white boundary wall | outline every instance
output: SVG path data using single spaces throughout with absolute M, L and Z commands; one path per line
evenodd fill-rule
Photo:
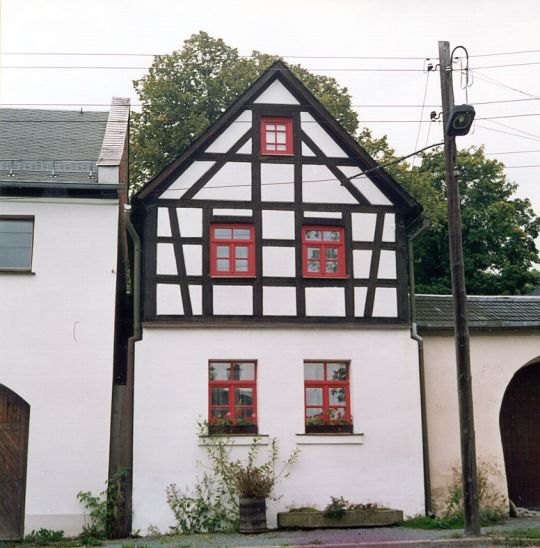
M 195 478 L 202 470 L 197 464 L 205 455 L 196 431 L 196 422 L 208 416 L 208 359 L 258 359 L 258 420 L 260 434 L 278 438 L 283 458 L 298 446 L 301 451 L 298 462 L 291 470 L 291 477 L 277 488 L 283 498 L 277 503 L 270 503 L 268 512 L 269 526 L 276 526 L 276 511 L 292 504 L 325 506 L 333 495 L 358 502 L 376 502 L 404 510 L 409 515 L 423 512 L 423 482 L 417 346 L 410 338 L 408 329 L 292 328 L 145 328 L 143 338 L 136 346 L 134 453 L 134 528 L 145 532 L 150 524 L 165 532 L 175 521 L 165 501 L 166 486 L 174 482 L 181 488 L 193 485 Z M 351 359 L 351 400 L 355 432 L 364 436 L 304 436 L 303 363 L 305 359 Z M 238 455 L 247 448 L 234 448 Z
M 30 404 L 30 421 L 27 476 L 25 533 L 41 527 L 65 531 L 66 535 L 78 533 L 83 522 L 83 509 L 75 497 L 80 490 L 98 493 L 104 489 L 108 471 L 113 349 L 118 207 L 117 201 L 91 200 L 36 200 L 0 202 L 0 215 L 35 215 L 33 266 L 34 275 L 0 273 L 0 382 L 15 392 Z
M 507 497 L 507 486 L 499 422 L 500 411 L 505 390 L 516 372 L 524 366 L 540 359 L 540 340 L 538 332 L 495 331 L 491 333 L 471 333 L 471 366 L 477 458 L 497 468 L 500 474 L 490 476 L 494 488 Z M 452 468 L 460 465 L 459 419 L 454 339 L 452 334 L 427 333 L 422 333 L 424 341 L 426 384 L 426 396 L 431 477 L 434 500 L 440 504 L 446 488 L 452 480 Z

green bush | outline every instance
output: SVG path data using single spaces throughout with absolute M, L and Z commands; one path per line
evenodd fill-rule
M 47 546 L 54 543 L 64 540 L 64 531 L 60 530 L 51 530 L 42 528 L 37 531 L 33 531 L 26 536 L 25 535 L 24 542 L 29 543 L 35 544 L 39 546 Z

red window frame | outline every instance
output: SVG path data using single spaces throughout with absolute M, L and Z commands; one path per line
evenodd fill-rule
M 306 360 L 304 363 L 304 403 L 306 427 L 311 423 L 326 427 L 332 431 L 334 427 L 345 426 L 352 427 L 352 419 L 350 403 L 350 362 L 339 360 Z M 310 379 L 306 378 L 306 365 L 315 365 L 317 364 L 321 365 L 323 369 L 323 379 Z M 329 368 L 336 365 L 345 367 L 346 375 L 345 379 L 330 379 Z M 321 389 L 322 394 L 321 403 L 308 404 L 308 389 Z M 345 403 L 331 403 L 332 389 L 343 389 L 345 394 Z M 320 413 L 309 412 L 309 410 L 320 410 Z
M 292 118 L 278 117 L 261 117 L 260 128 L 261 146 L 261 153 L 271 155 L 293 155 L 293 129 Z M 281 150 L 277 149 L 281 146 Z
M 213 277 L 251 277 L 255 276 L 255 235 L 254 226 L 249 224 L 232 224 L 212 223 L 210 226 L 210 275 Z M 246 230 L 250 231 L 246 238 L 238 237 L 235 234 L 245 234 Z
M 302 227 L 302 268 L 304 277 L 342 278 L 346 277 L 345 249 L 345 232 L 343 227 L 335 226 L 324 226 L 311 225 Z M 325 233 L 338 232 L 339 236 L 338 240 L 325 239 Z M 313 239 L 313 232 L 320 232 L 320 239 Z M 336 265 L 336 269 L 332 270 L 331 265 Z M 318 265 L 318 270 L 313 270 L 313 267 Z
M 209 426 L 217 431 L 224 428 L 233 427 L 241 431 L 242 428 L 256 433 L 257 421 L 257 360 L 210 360 L 208 368 L 209 380 L 208 386 Z M 228 403 L 215 403 L 213 396 L 214 389 L 228 389 Z M 237 403 L 239 395 L 237 389 L 251 389 L 252 397 L 251 404 Z M 218 364 L 227 367 L 225 379 L 216 380 L 216 374 L 211 371 L 216 368 Z M 242 379 L 242 365 L 253 366 L 253 374 L 251 379 L 248 371 L 248 378 Z

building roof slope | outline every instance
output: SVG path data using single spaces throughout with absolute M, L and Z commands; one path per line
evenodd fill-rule
M 467 301 L 467 307 L 469 326 L 479 328 L 483 327 L 492 328 L 540 327 L 540 296 L 468 296 Z M 423 328 L 453 328 L 453 301 L 451 295 L 416 295 L 417 324 Z
M 58 160 L 96 160 L 99 154 L 103 140 L 108 117 L 108 112 L 61 110 L 12 109 L 0 109 L 0 159 L 35 160 L 53 159 Z
M 88 111 L 0 108 L 0 186 L 24 186 L 78 184 L 97 185 L 97 165 L 118 165 L 124 149 L 129 113 L 129 99 L 113 98 L 111 111 Z

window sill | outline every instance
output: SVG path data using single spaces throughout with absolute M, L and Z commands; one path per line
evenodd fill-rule
M 212 274 L 211 273 L 210 278 L 215 279 L 255 279 L 258 277 L 255 275 L 235 275 L 231 274 L 219 275 Z
M 364 433 L 355 434 L 349 433 L 322 433 L 320 434 L 296 434 L 297 445 L 363 445 Z
M 318 279 L 339 280 L 343 280 L 350 279 L 349 275 L 342 276 L 338 276 L 318 275 L 311 275 L 303 274 L 303 278 L 306 279 Z
M 198 446 L 212 445 L 215 440 L 223 441 L 225 445 L 236 446 L 250 446 L 254 445 L 259 446 L 265 446 L 269 445 L 269 435 L 238 434 L 216 434 L 212 435 L 205 435 L 199 436 Z
M 18 270 L 4 269 L 0 269 L 0 275 L 25 275 L 32 276 L 36 275 L 36 273 L 32 271 L 28 270 Z

